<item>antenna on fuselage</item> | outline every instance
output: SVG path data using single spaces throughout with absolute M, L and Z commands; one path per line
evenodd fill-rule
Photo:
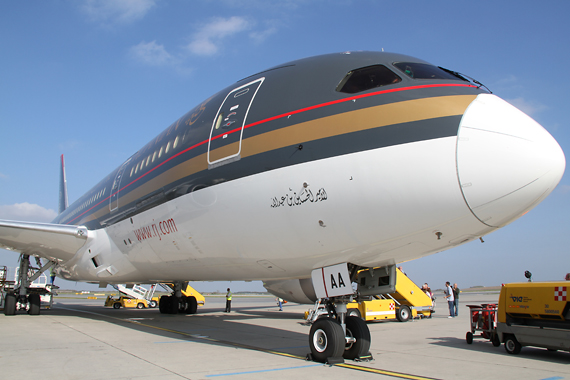
M 58 214 L 61 214 L 68 206 L 67 186 L 65 168 L 64 160 L 64 156 L 62 153 L 61 158 L 60 183 L 59 190 L 59 199 Z

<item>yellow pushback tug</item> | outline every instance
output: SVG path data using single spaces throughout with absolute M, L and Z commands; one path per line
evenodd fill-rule
M 570 282 L 563 281 L 559 282 L 538 282 L 512 283 L 506 284 L 502 287 L 499 300 L 497 326 L 497 333 L 500 340 L 504 345 L 507 352 L 511 354 L 518 354 L 523 346 L 531 346 L 547 348 L 549 350 L 559 350 L 570 351 L 570 302 L 568 302 L 568 288 L 570 288 Z

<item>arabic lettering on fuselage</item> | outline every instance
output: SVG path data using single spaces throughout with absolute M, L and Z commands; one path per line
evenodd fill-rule
M 304 204 L 308 202 L 310 203 L 314 203 L 327 200 L 328 196 L 324 188 L 319 189 L 315 195 L 309 188 L 305 188 L 298 193 L 289 191 L 287 194 L 280 197 L 273 197 L 271 200 L 271 207 L 274 208 L 288 206 L 288 207 L 299 206 Z

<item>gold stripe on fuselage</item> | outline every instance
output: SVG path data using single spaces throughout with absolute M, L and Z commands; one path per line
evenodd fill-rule
M 477 95 L 453 95 L 404 101 L 371 107 L 329 116 L 300 123 L 243 139 L 242 143 L 241 158 L 248 157 L 289 146 L 355 132 L 392 125 L 452 116 L 462 115 L 470 103 L 475 99 Z M 128 204 L 135 201 L 168 184 L 199 172 L 208 169 L 207 154 L 205 153 L 187 160 L 161 174 L 119 198 L 119 204 Z M 209 152 L 217 157 L 225 157 L 237 153 L 239 141 Z M 108 213 L 108 208 L 103 208 L 82 221 L 82 223 L 102 217 Z

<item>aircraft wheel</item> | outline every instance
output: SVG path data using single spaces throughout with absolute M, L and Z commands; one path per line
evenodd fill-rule
M 397 319 L 401 322 L 405 322 L 409 320 L 411 315 L 411 312 L 409 307 L 405 305 L 401 305 L 398 309 L 396 313 L 396 315 Z
M 356 342 L 346 344 L 344 354 L 343 352 L 343 357 L 347 359 L 356 359 L 368 355 L 369 353 L 371 338 L 370 332 L 366 322 L 357 316 L 347 316 L 345 320 L 346 328 L 346 335 L 356 338 Z
M 113 306 L 114 309 L 120 309 L 121 305 L 120 303 L 114 303 Z
M 346 316 L 348 317 L 352 316 L 356 317 L 361 318 L 361 314 L 359 310 L 360 309 L 351 308 L 349 309 L 348 310 Z
M 504 345 L 506 351 L 510 354 L 516 354 L 520 353 L 522 347 L 521 345 L 513 335 L 510 335 L 505 338 Z
M 309 336 L 309 342 L 313 360 L 325 363 L 329 357 L 342 357 L 345 346 L 344 332 L 341 326 L 336 320 L 329 318 L 322 318 L 314 322 L 311 328 Z
M 184 306 L 185 305 L 181 304 L 181 299 L 178 298 L 174 296 L 170 296 L 170 301 L 168 313 L 171 314 L 176 314 L 180 312 L 184 312 Z
M 28 314 L 31 315 L 39 315 L 40 313 L 41 299 L 39 294 L 30 294 L 28 297 L 29 307 Z
M 5 298 L 4 313 L 7 316 L 11 315 L 15 315 L 16 311 L 16 304 L 17 304 L 16 300 L 16 296 L 12 293 L 8 294 L 7 294 Z
M 472 344 L 473 342 L 473 333 L 471 332 L 467 332 L 466 335 L 466 340 L 467 344 Z
M 138 303 L 137 305 L 137 309 L 142 309 L 144 308 L 144 304 L 142 303 Z
M 160 313 L 165 314 L 167 314 L 169 309 L 168 307 L 170 304 L 170 297 L 165 295 L 164 295 L 160 297 L 159 304 L 158 303 Z
M 196 298 L 193 296 L 188 296 L 190 297 L 185 297 L 186 309 L 186 313 L 189 314 L 196 314 L 197 312 L 197 307 L 198 307 Z

